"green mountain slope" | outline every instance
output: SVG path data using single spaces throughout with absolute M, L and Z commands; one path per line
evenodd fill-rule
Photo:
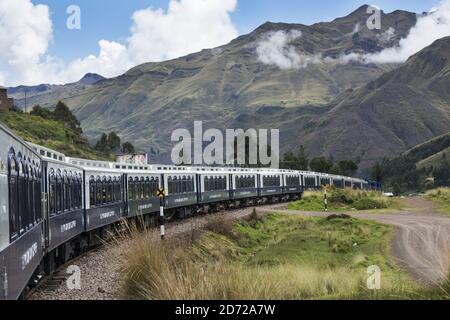
M 346 92 L 338 99 L 329 105 L 329 110 L 320 116 L 313 119 L 308 123 L 308 128 L 301 128 L 296 132 L 296 136 L 301 136 L 305 146 L 314 153 L 322 153 L 332 155 L 339 160 L 350 154 L 357 158 L 361 159 L 360 167 L 369 168 L 376 160 L 397 155 L 404 151 L 432 138 L 447 133 L 450 127 L 450 37 L 439 40 L 410 58 L 406 63 L 397 69 L 382 76 L 378 79 L 356 90 Z
M 2 112 L 0 114 L 0 121 L 12 130 L 23 139 L 26 141 L 41 145 L 61 152 L 68 156 L 96 160 L 112 160 L 92 149 L 85 138 L 77 132 L 68 127 L 61 121 L 47 119 L 37 116 L 23 113 L 19 111 Z

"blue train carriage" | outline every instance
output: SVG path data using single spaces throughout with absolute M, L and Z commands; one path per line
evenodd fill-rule
M 44 215 L 46 223 L 46 231 L 45 236 L 47 257 L 47 273 L 55 270 L 57 266 L 63 264 L 75 256 L 79 253 L 75 248 L 81 249 L 80 239 L 79 237 L 84 231 L 85 216 L 84 215 L 84 173 L 83 168 L 66 162 L 66 157 L 62 154 L 40 146 L 32 145 L 43 158 Z
M 251 205 L 256 203 L 259 196 L 258 189 L 258 172 L 254 169 L 240 169 L 234 168 L 230 170 L 229 178 L 230 192 L 230 196 L 231 200 L 230 205 L 231 208 L 236 208 L 242 205 L 245 206 Z
M 300 197 L 303 191 L 303 181 L 302 174 L 298 171 L 283 170 L 283 179 L 284 193 L 289 195 L 290 200 L 291 199 L 296 199 Z
M 300 173 L 302 177 L 303 182 L 302 184 L 304 188 L 304 190 L 313 190 L 318 188 L 319 186 L 318 177 L 316 173 L 305 171 L 300 171 Z
M 328 174 L 320 173 L 318 173 L 318 175 L 319 187 L 330 186 L 332 186 L 332 176 Z
M 260 169 L 259 172 L 259 194 L 263 202 L 272 201 L 277 201 L 283 194 L 284 189 L 283 188 L 283 174 L 279 170 L 271 169 Z
M 230 171 L 225 168 L 204 168 L 200 170 L 196 169 L 197 175 L 198 201 L 202 207 L 202 211 L 217 210 L 223 209 L 227 207 L 230 200 L 230 181 L 229 177 Z
M 159 211 L 160 205 L 160 199 L 157 194 L 158 189 L 163 186 L 161 174 L 153 172 L 141 170 L 127 171 L 125 179 L 127 186 L 127 217 L 131 218 L 134 217 L 144 217 L 147 225 L 155 225 Z
M 119 169 L 115 169 L 112 163 L 92 161 L 84 165 L 85 195 L 85 231 L 89 233 L 89 241 L 95 241 L 94 236 L 98 235 L 102 237 L 108 232 L 113 230 L 116 223 L 127 216 L 125 178 L 123 171 Z
M 196 180 L 197 180 L 197 174 L 189 168 L 185 167 L 179 167 L 165 166 L 161 168 L 158 168 L 163 180 L 163 185 L 165 192 L 165 203 L 166 215 L 169 220 L 171 217 L 182 218 L 195 213 L 198 208 L 197 202 L 198 192 Z
M 4 126 L 0 124 L 0 299 L 18 299 L 30 280 L 35 278 L 40 272 L 42 259 L 44 254 L 44 221 L 42 213 L 41 193 L 42 189 L 42 164 L 39 155 L 25 142 Z

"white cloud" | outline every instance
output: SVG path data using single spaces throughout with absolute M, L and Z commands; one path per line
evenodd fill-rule
M 50 42 L 52 38 L 52 23 L 50 19 L 48 7 L 43 5 L 34 5 L 28 0 L 1 0 L 0 4 L 0 79 L 9 83 L 16 83 L 20 81 L 33 82 L 38 78 L 41 71 L 44 71 L 41 64 Z
M 400 40 L 398 46 L 386 49 L 378 53 L 362 55 L 353 55 L 345 57 L 346 60 L 357 60 L 365 62 L 380 63 L 400 63 L 406 61 L 408 58 L 424 48 L 430 45 L 435 41 L 439 39 L 450 35 L 450 0 L 442 0 L 438 6 L 432 9 L 427 15 L 419 16 L 416 24 L 410 31 L 407 37 Z
M 0 65 L 0 84 L 8 85 L 48 83 L 65 83 L 79 80 L 85 73 L 92 72 L 108 77 L 116 76 L 141 63 L 153 61 L 161 61 L 178 57 L 207 48 L 210 48 L 225 44 L 235 38 L 238 34 L 231 21 L 229 14 L 235 10 L 238 0 L 170 0 L 168 10 L 149 8 L 135 12 L 132 17 L 131 35 L 124 44 L 103 39 L 99 41 L 99 52 L 64 64 L 60 59 L 48 55 L 47 50 L 52 37 L 52 23 L 50 19 L 48 6 L 42 5 L 35 5 L 29 0 L 0 0 Z
M 335 59 L 327 57 L 323 59 L 319 56 L 306 55 L 298 53 L 293 46 L 288 44 L 294 40 L 293 36 L 288 33 L 279 32 L 270 34 L 266 39 L 258 44 L 257 51 L 259 60 L 267 64 L 273 64 L 283 69 L 297 68 L 304 67 L 309 63 L 348 63 L 352 61 L 357 61 L 363 63 L 400 63 L 405 62 L 408 58 L 431 44 L 435 41 L 439 39 L 450 35 L 450 0 L 442 0 L 438 6 L 431 9 L 427 15 L 419 16 L 415 26 L 410 31 L 407 37 L 401 40 L 397 46 L 386 49 L 378 53 L 371 54 L 351 53 L 341 56 Z M 390 28 L 376 37 L 380 44 L 387 44 L 395 35 L 395 29 Z M 360 25 L 356 24 L 352 33 L 353 34 L 359 31 Z
M 183 0 L 179 1 L 171 0 L 167 12 L 160 9 L 154 9 L 150 8 L 138 11 L 133 14 L 132 36 L 128 39 L 129 43 L 129 52 L 133 61 L 139 63 L 149 61 L 160 61 L 179 57 L 202 49 L 215 47 L 223 44 L 235 38 L 238 34 L 231 21 L 229 14 L 236 9 L 237 0 Z
M 311 55 L 300 54 L 291 43 L 302 36 L 301 30 L 292 30 L 287 32 L 283 31 L 270 32 L 264 35 L 262 40 L 259 41 L 256 45 L 256 51 L 258 59 L 261 62 L 268 65 L 275 65 L 281 69 L 298 69 L 307 67 L 308 63 L 313 63 L 319 61 L 318 57 Z

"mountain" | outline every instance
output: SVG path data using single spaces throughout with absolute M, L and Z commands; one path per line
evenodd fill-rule
M 417 164 L 417 168 L 424 168 L 428 169 L 433 168 L 437 168 L 443 165 L 446 161 L 450 161 L 450 131 L 448 133 L 437 137 L 423 143 L 403 153 L 403 156 L 408 157 L 414 159 Z
M 331 21 L 308 26 L 300 24 L 266 23 L 249 34 L 241 36 L 224 46 L 206 50 L 173 60 L 157 63 L 148 63 L 138 66 L 115 78 L 101 80 L 82 90 L 70 90 L 37 95 L 33 102 L 51 108 L 60 98 L 72 109 L 82 124 L 84 132 L 94 141 L 102 132 L 117 131 L 123 139 L 131 141 L 141 149 L 149 151 L 152 161 L 166 161 L 173 144 L 170 140 L 171 132 L 177 128 L 192 129 L 194 120 L 203 120 L 204 128 L 239 128 L 234 125 L 240 125 L 244 128 L 281 128 L 283 150 L 296 147 L 304 139 L 292 139 L 291 134 L 299 128 L 308 128 L 308 122 L 329 110 L 329 104 L 338 99 L 349 89 L 354 89 L 378 78 L 385 73 L 394 69 L 398 65 L 384 64 L 341 63 L 340 58 L 346 54 L 376 52 L 397 44 L 401 38 L 405 37 L 416 22 L 416 14 L 403 11 L 396 11 L 388 14 L 382 13 L 382 30 L 370 30 L 365 26 L 368 18 L 367 6 L 363 6 L 348 16 Z M 291 48 L 305 65 L 282 68 L 261 58 L 258 48 L 263 44 L 270 45 L 270 37 L 275 35 L 287 38 L 292 34 L 299 35 L 301 31 L 301 37 L 289 39 L 284 45 Z M 279 51 L 283 54 L 283 48 L 274 48 Z M 316 153 L 317 147 L 310 151 Z M 310 127 L 311 135 L 314 128 Z
M 297 127 L 293 134 L 300 137 L 306 148 L 314 154 L 323 154 L 332 155 L 338 159 L 344 158 L 350 155 L 361 161 L 359 165 L 365 169 L 381 158 L 394 156 L 425 141 L 448 132 L 450 124 L 450 36 L 439 40 L 408 59 L 402 66 L 355 90 L 348 90 L 328 106 L 328 111 L 311 120 L 303 127 Z M 294 144 L 294 138 L 287 144 Z
M 8 95 L 14 99 L 17 106 L 23 109 L 25 106 L 25 92 L 26 94 L 26 105 L 30 108 L 35 105 L 40 105 L 44 107 L 54 107 L 59 100 L 64 100 L 70 97 L 78 94 L 105 78 L 100 75 L 92 73 L 88 73 L 81 79 L 78 82 L 62 85 L 41 84 L 36 86 L 21 86 L 8 88 Z
M 395 185 L 404 191 L 424 191 L 433 187 L 448 186 L 450 183 L 450 148 L 450 132 L 447 133 L 420 144 L 404 152 L 397 157 L 389 160 L 383 160 L 377 172 L 381 173 L 383 185 L 389 188 Z

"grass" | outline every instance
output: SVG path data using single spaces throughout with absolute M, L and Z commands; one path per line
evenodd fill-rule
M 425 198 L 430 200 L 434 202 L 437 206 L 437 210 L 445 214 L 450 215 L 450 188 L 446 187 L 448 188 L 440 188 L 428 191 L 425 195 Z
M 327 195 L 328 205 L 328 211 L 337 211 L 364 210 L 391 209 L 399 209 L 399 202 L 387 197 L 383 196 L 380 192 L 348 189 L 334 189 L 336 188 L 330 190 Z M 309 192 L 309 191 L 305 192 L 301 200 L 289 204 L 288 208 L 292 210 L 311 211 L 324 211 L 324 191 Z
M 389 254 L 389 244 L 393 231 L 392 227 L 373 222 L 348 218 L 327 219 L 296 216 L 274 213 L 263 217 L 256 215 L 244 221 L 230 223 L 217 219 L 208 224 L 202 232 L 194 237 L 188 233 L 179 238 L 171 238 L 164 241 L 155 241 L 155 236 L 150 232 L 138 233 L 132 232 L 133 247 L 126 252 L 121 274 L 121 297 L 128 299 L 217 299 L 221 300 L 264 299 L 444 299 L 449 297 L 448 285 L 433 290 L 420 288 L 398 267 Z M 382 270 L 381 290 L 367 290 L 367 266 L 378 265 Z

